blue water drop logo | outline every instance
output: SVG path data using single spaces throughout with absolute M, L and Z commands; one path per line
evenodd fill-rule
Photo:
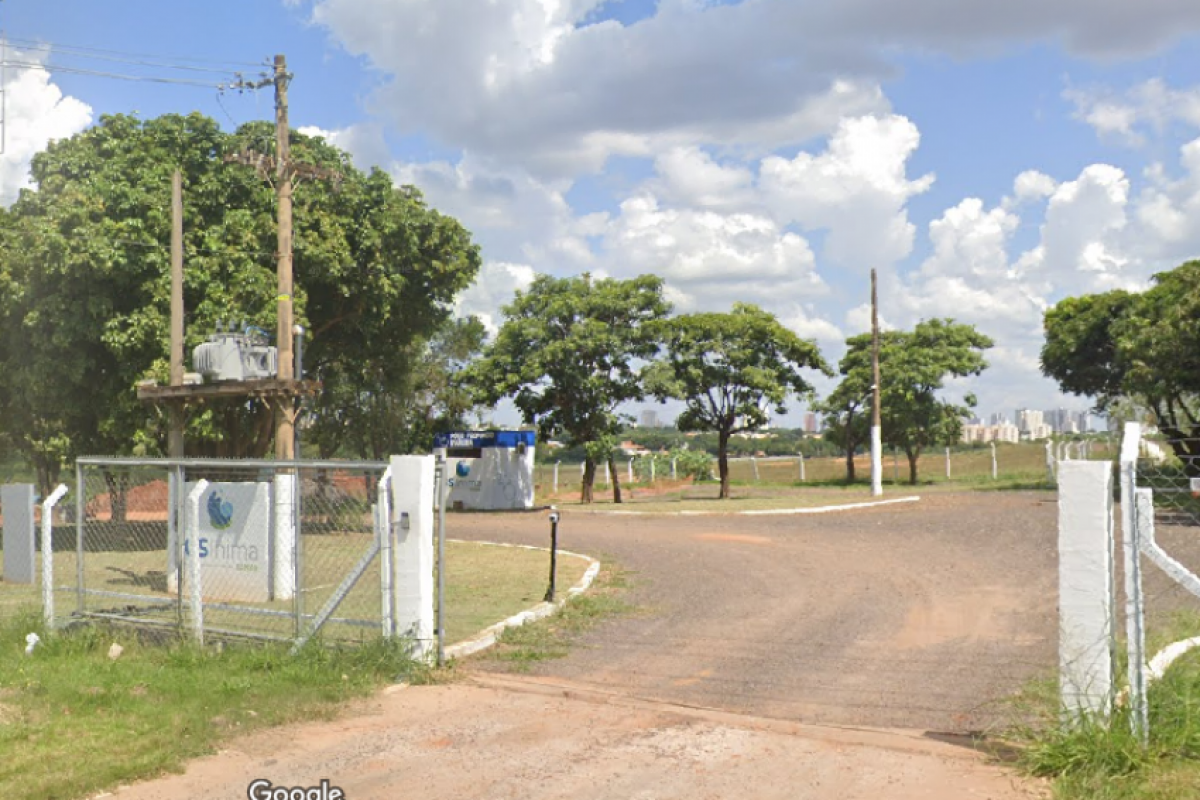
M 464 478 L 470 474 L 470 464 L 466 461 L 459 461 L 456 466 L 455 470 L 457 475 Z
M 207 509 L 212 527 L 219 530 L 223 530 L 228 528 L 232 525 L 233 505 L 223 499 L 218 491 L 213 491 L 207 502 Z

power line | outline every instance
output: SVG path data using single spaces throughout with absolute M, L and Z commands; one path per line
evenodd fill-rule
M 72 74 L 138 82 L 146 82 L 192 86 L 206 88 L 223 88 L 222 83 L 147 75 L 135 75 L 97 70 L 46 63 L 13 61 L 7 61 L 4 66 L 18 69 L 35 70 L 64 74 Z
M 16 43 L 22 50 L 43 52 L 54 55 L 67 56 L 165 69 L 210 73 L 226 75 L 232 72 L 237 72 L 232 65 L 224 68 L 208 67 L 185 64 L 179 64 L 160 59 L 150 60 L 146 57 L 99 54 L 93 54 L 73 49 L 68 47 L 34 43 L 20 38 L 8 38 L 10 44 Z M 262 68 L 268 65 L 260 64 L 255 66 Z
M 134 59 L 151 59 L 164 62 L 190 62 L 194 64 L 207 64 L 234 67 L 265 68 L 271 66 L 267 61 L 255 62 L 249 62 L 177 56 L 164 56 L 156 54 L 137 53 L 110 49 L 95 48 L 22 38 L 10 38 L 9 42 L 20 42 L 41 49 L 72 51 L 79 55 L 95 54 L 95 58 L 106 56 Z

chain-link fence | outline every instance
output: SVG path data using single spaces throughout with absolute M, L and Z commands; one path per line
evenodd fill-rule
M 1167 667 L 1171 635 L 1181 614 L 1200 612 L 1200 439 L 1157 440 L 1139 437 L 1129 442 L 1122 460 L 1122 502 L 1129 504 L 1122 517 L 1128 527 L 1123 575 L 1128 610 L 1126 632 L 1131 667 L 1129 683 L 1135 710 L 1135 725 L 1145 734 L 1147 728 L 1146 685 Z
M 302 640 L 315 633 L 332 640 L 355 640 L 386 633 L 389 571 L 380 565 L 387 560 L 388 518 L 379 508 L 387 501 L 386 466 L 380 463 L 104 459 L 91 458 L 78 460 L 72 496 L 58 509 L 52 536 L 52 570 L 56 617 L 108 618 L 150 626 L 274 640 Z

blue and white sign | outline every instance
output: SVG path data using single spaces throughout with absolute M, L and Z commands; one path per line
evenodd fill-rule
M 210 484 L 200 500 L 200 523 L 198 535 L 202 593 L 206 600 L 234 600 L 246 602 L 265 602 L 271 599 L 271 562 L 270 537 L 271 515 L 271 484 L 263 482 L 215 482 Z M 195 484 L 189 483 L 185 485 L 185 496 Z M 183 550 L 189 553 L 186 535 Z
M 531 431 L 486 431 L 482 432 L 453 432 L 435 435 L 434 454 L 445 457 L 449 472 L 447 482 L 447 503 L 450 507 L 474 510 L 503 510 L 532 508 L 534 500 L 534 469 L 535 433 Z

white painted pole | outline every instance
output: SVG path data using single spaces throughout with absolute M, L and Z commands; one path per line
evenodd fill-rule
M 1122 517 L 1128 659 L 1128 683 L 1133 711 L 1131 725 L 1133 733 L 1145 743 L 1148 725 L 1145 692 L 1145 653 L 1141 575 L 1135 490 L 1137 454 L 1142 441 L 1140 423 L 1128 422 L 1125 426 L 1120 462 L 1121 476 L 1121 503 Z
M 1050 482 L 1053 482 L 1055 478 L 1055 462 L 1053 448 L 1053 442 L 1048 439 L 1045 446 L 1046 452 L 1046 465 L 1048 473 L 1048 478 Z
M 1068 723 L 1084 723 L 1086 717 L 1107 717 L 1112 705 L 1115 679 L 1113 656 L 1114 636 L 1114 589 L 1113 584 L 1114 538 L 1112 472 L 1108 464 L 1092 462 L 1067 462 L 1059 466 L 1058 514 L 1060 667 L 1060 687 L 1062 706 L 1069 713 Z
M 757 483 L 760 479 L 760 477 L 757 459 L 753 456 L 750 457 L 754 479 Z
M 945 451 L 945 475 L 947 480 L 951 480 L 951 463 L 950 448 L 946 446 Z
M 677 458 L 673 457 L 671 460 L 671 477 L 672 481 L 677 480 Z
M 553 472 L 553 491 L 557 494 L 559 487 L 559 469 L 561 464 L 561 460 L 556 460 Z
M 629 457 L 628 464 L 628 480 L 631 485 L 635 482 L 634 474 L 634 466 L 633 468 L 634 459 Z
M 996 446 L 994 441 L 990 443 L 991 455 L 991 465 L 992 479 L 994 480 L 998 479 L 998 470 Z
M 54 626 L 54 602 L 53 553 L 53 508 L 68 491 L 68 487 L 61 483 L 43 503 L 42 508 L 41 531 L 42 571 L 43 613 L 46 629 L 51 630 Z
M 392 518 L 390 522 L 396 537 L 393 555 L 394 572 L 393 589 L 396 595 L 395 614 L 397 633 L 412 639 L 414 657 L 427 660 L 432 654 L 435 636 L 434 617 L 434 485 L 435 465 L 434 456 L 392 456 L 390 463 L 392 474 Z
M 655 469 L 655 459 L 652 454 L 649 458 L 649 479 L 652 484 L 654 483 L 656 478 Z
M 612 471 L 608 462 L 605 460 L 604 467 L 604 474 L 605 484 L 606 488 L 611 487 L 612 477 Z
M 198 643 L 204 644 L 204 628 L 199 535 L 200 521 L 200 499 L 209 486 L 208 480 L 200 479 L 189 494 L 187 500 L 187 513 L 185 523 L 187 531 L 187 560 L 189 591 L 189 600 L 193 634 Z
M 798 458 L 799 478 L 800 482 L 805 482 L 806 478 L 805 471 L 805 459 L 803 454 L 801 453 Z
M 881 426 L 872 426 L 871 431 L 872 486 L 872 496 L 879 496 L 883 495 L 882 484 L 882 449 Z M 898 483 L 898 470 L 895 479 Z

